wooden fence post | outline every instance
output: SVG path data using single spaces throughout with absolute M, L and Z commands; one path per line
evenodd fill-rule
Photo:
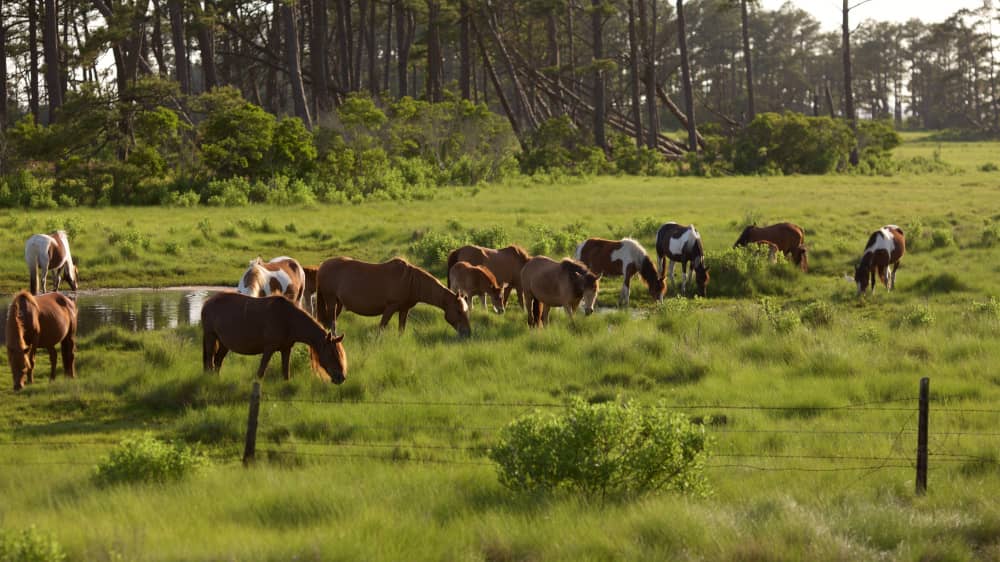
M 256 439 L 261 392 L 261 386 L 259 381 L 254 381 L 250 399 L 246 438 L 243 459 L 243 465 L 248 466 L 254 462 Z
M 928 457 L 928 430 L 929 408 L 929 378 L 923 377 L 920 382 L 918 425 L 918 435 L 916 469 L 916 495 L 925 495 L 927 487 Z

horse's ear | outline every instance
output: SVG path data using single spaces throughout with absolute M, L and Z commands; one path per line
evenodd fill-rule
M 339 343 L 343 341 L 345 334 L 335 335 L 331 333 L 330 336 L 330 341 L 333 343 Z

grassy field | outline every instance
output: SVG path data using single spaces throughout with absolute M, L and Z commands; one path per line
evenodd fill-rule
M 0 285 L 7 293 L 24 286 L 23 241 L 33 232 L 70 228 L 83 288 L 234 283 L 253 256 L 292 255 L 309 264 L 337 254 L 377 260 L 403 254 L 417 261 L 428 240 L 493 235 L 559 255 L 581 236 L 635 235 L 650 248 L 650 226 L 669 220 L 697 224 L 712 259 L 721 259 L 745 223 L 790 220 L 806 227 L 812 270 L 805 275 L 782 263 L 758 273 L 752 294 L 740 294 L 723 275 L 710 286 L 707 300 L 673 299 L 657 307 L 636 287 L 631 311 L 616 311 L 617 282 L 603 282 L 599 313 L 571 324 L 558 311 L 545 331 L 529 332 L 522 311 L 497 316 L 474 310 L 472 338 L 459 342 L 436 309 L 416 308 L 405 334 L 376 331 L 377 320 L 346 314 L 342 322 L 350 367 L 346 384 L 336 387 L 309 376 L 305 350 L 296 350 L 292 382 L 279 380 L 275 361 L 264 384 L 257 465 L 247 471 L 238 462 L 256 358 L 229 357 L 219 378 L 201 374 L 198 328 L 134 334 L 108 327 L 79 342 L 78 380 L 42 381 L 18 395 L 0 385 L 0 527 L 17 532 L 32 525 L 62 545 L 71 560 L 968 560 L 1000 560 L 1000 436 L 996 429 L 1000 416 L 1000 302 L 1000 172 L 979 171 L 983 164 L 1000 159 L 1000 143 L 937 144 L 913 134 L 899 151 L 902 157 L 939 157 L 960 169 L 959 173 L 886 177 L 678 178 L 605 178 L 565 183 L 521 183 L 447 192 L 433 201 L 371 203 L 347 207 L 208 209 L 112 209 L 0 213 Z M 524 497 L 502 489 L 485 453 L 505 422 L 537 408 L 553 409 L 576 395 L 587 400 L 662 401 L 711 420 L 710 498 L 663 495 L 598 502 L 568 496 Z M 215 460 L 205 473 L 175 484 L 99 487 L 92 479 L 95 465 L 120 438 L 142 432 L 198 444 Z M 895 293 L 857 299 L 845 280 L 871 231 L 889 222 L 902 225 L 910 241 Z M 913 495 L 917 381 L 932 378 L 931 469 L 928 495 Z

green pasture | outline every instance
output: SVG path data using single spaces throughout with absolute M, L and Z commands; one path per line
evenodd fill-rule
M 345 314 L 340 323 L 349 360 L 348 381 L 337 387 L 310 375 L 305 349 L 296 349 L 289 383 L 280 379 L 277 358 L 264 381 L 256 466 L 246 470 L 239 462 L 256 357 L 229 356 L 218 378 L 201 372 L 200 330 L 192 328 L 133 334 L 109 326 L 78 342 L 78 379 L 47 381 L 48 357 L 38 358 L 40 381 L 15 396 L 8 381 L 0 385 L 0 527 L 11 533 L 33 527 L 59 544 L 73 560 L 1000 560 L 1000 371 L 1000 174 L 979 169 L 1000 159 L 999 143 L 939 143 L 911 134 L 898 156 L 938 158 L 956 167 L 956 173 L 883 177 L 598 178 L 578 181 L 535 181 L 442 191 L 434 200 L 300 208 L 122 208 L 0 213 L 0 288 L 9 293 L 27 284 L 22 244 L 31 233 L 70 228 L 84 288 L 234 284 L 251 257 L 290 255 L 307 264 L 340 254 L 378 261 L 400 254 L 417 262 L 427 237 L 468 239 L 486 230 L 527 247 L 565 248 L 566 237 L 633 235 L 652 250 L 651 226 L 670 220 L 698 225 L 711 258 L 724 254 L 747 222 L 793 221 L 806 229 L 812 269 L 805 275 L 784 262 L 768 267 L 756 294 L 720 297 L 725 279 L 709 285 L 708 299 L 673 298 L 654 306 L 636 279 L 630 311 L 615 310 L 619 281 L 603 279 L 598 313 L 571 322 L 558 310 L 546 330 L 528 331 L 524 313 L 512 307 L 504 316 L 473 310 L 473 337 L 460 341 L 435 308 L 416 307 L 405 334 L 377 331 L 377 319 Z M 534 409 L 555 410 L 571 398 L 671 403 L 704 423 L 715 442 L 707 473 L 714 493 L 705 499 L 666 494 L 635 498 L 526 497 L 502 489 L 485 454 L 503 424 Z M 121 438 L 144 432 L 197 445 L 214 460 L 208 470 L 178 483 L 99 487 L 92 478 L 96 465 Z M 887 223 L 900 224 L 910 239 L 894 292 L 857 299 L 845 280 L 871 231 Z M 914 496 L 917 382 L 931 377 L 930 483 L 927 496 Z

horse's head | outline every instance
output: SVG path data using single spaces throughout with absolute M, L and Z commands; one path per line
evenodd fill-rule
M 319 346 L 310 349 L 310 353 L 314 370 L 326 372 L 334 384 L 341 384 L 346 380 L 347 364 L 346 353 L 342 344 L 344 334 L 337 336 L 328 332 Z
M 8 357 L 8 361 L 12 371 L 13 385 L 13 389 L 15 392 L 22 389 L 28 372 L 32 370 L 33 366 L 31 360 L 29 347 L 20 348 L 16 347 L 12 348 L 8 346 L 7 351 Z
M 455 328 L 459 335 L 463 337 L 467 337 L 471 334 L 471 330 L 469 320 L 469 307 L 465 300 L 452 292 L 451 296 L 446 301 L 444 308 L 446 321 Z
M 582 299 L 585 315 L 589 315 L 594 312 L 599 288 L 600 277 L 589 270 L 578 275 L 574 281 L 577 285 L 578 290 L 582 293 Z
M 870 271 L 870 266 L 863 261 L 855 266 L 854 281 L 857 286 L 857 295 L 860 296 L 867 290 L 869 281 Z
M 494 283 L 488 290 L 489 295 L 493 306 L 494 312 L 501 314 L 505 312 L 505 306 L 503 300 L 503 290 L 501 286 Z
M 664 280 L 657 271 L 651 260 L 647 257 L 642 263 L 640 267 L 640 275 L 647 285 L 650 297 L 655 301 L 662 302 L 667 290 L 667 286 Z
M 733 247 L 746 246 L 750 241 L 750 234 L 754 226 L 747 226 L 742 232 L 738 240 L 734 243 Z
M 62 273 L 62 279 L 67 282 L 68 282 L 72 291 L 78 291 L 78 267 L 74 264 L 70 266 L 65 267 Z
M 792 249 L 791 252 L 793 259 L 800 267 L 803 272 L 808 272 L 808 257 L 807 259 L 808 249 L 804 244 Z
M 710 268 L 701 260 L 698 265 L 694 268 L 696 285 L 698 295 L 702 297 L 706 297 L 706 289 L 710 279 L 709 270 Z

